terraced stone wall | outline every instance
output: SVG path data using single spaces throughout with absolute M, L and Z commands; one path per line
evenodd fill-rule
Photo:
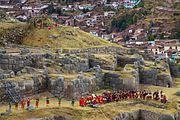
M 24 68 L 26 66 L 30 66 L 38 68 L 39 67 L 43 67 L 41 66 L 42 64 L 40 63 L 40 59 L 44 58 L 43 57 L 43 55 L 42 54 L 30 55 L 18 55 L 14 56 L 5 54 L 0 54 L 0 68 L 4 70 L 11 70 L 15 71 L 15 72 L 20 70 Z
M 113 53 L 117 54 L 115 53 L 120 54 L 127 53 L 127 50 L 123 49 L 119 47 L 109 46 L 105 47 L 97 47 L 82 49 L 78 49 L 68 50 L 64 50 L 61 52 L 68 54 L 75 54 L 84 53 L 97 54 L 104 53 L 102 54 Z

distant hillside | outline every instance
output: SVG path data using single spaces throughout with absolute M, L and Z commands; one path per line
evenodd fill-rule
M 172 1 L 168 0 L 158 0 L 154 1 L 148 0 L 143 0 L 143 2 L 134 8 L 132 9 L 120 9 L 120 11 L 112 20 L 109 25 L 111 31 L 121 32 L 128 31 L 128 29 L 132 29 L 132 25 L 134 29 L 141 28 L 148 30 L 149 30 L 152 23 L 153 23 L 153 27 L 159 27 L 160 29 L 155 37 L 159 39 L 161 37 L 163 40 L 165 32 L 166 33 L 170 33 L 170 36 L 169 34 L 168 38 L 173 39 L 179 38 L 180 37 L 179 32 L 180 34 L 180 27 L 179 29 L 180 22 L 179 24 L 180 18 L 180 12 L 178 12 L 180 6 L 180 2 L 175 2 L 175 0 Z
M 26 37 L 25 38 L 22 43 L 22 44 L 32 46 L 39 47 L 43 47 L 60 48 L 83 48 L 96 46 L 100 46 L 115 45 L 105 40 L 98 37 L 96 37 L 79 29 L 80 28 L 76 28 L 64 26 L 58 26 L 56 27 L 55 27 L 50 30 L 46 29 L 48 28 L 40 29 L 34 29 L 34 31 Z

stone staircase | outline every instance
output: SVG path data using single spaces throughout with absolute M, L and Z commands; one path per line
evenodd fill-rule
M 6 89 L 6 94 L 8 97 L 13 103 L 20 102 L 22 98 L 21 99 L 20 93 L 19 95 L 16 89 L 15 90 L 15 85 L 11 84 L 13 83 L 9 81 L 4 81 L 3 83 L 5 91 Z

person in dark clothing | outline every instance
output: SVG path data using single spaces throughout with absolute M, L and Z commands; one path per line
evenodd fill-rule
M 74 106 L 75 102 L 75 101 L 74 97 L 71 102 L 71 105 Z

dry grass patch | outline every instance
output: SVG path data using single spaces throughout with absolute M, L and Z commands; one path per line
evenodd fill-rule
M 69 27 L 65 26 L 59 26 L 54 28 L 53 27 L 50 31 L 46 28 L 42 29 L 36 29 L 29 35 L 24 39 L 23 44 L 31 46 L 42 47 L 46 47 L 48 46 L 52 48 L 86 48 L 94 46 L 99 46 L 114 45 L 114 44 L 107 41 L 98 37 L 96 37 L 88 33 L 83 31 L 78 28 Z
M 18 82 L 19 81 L 32 80 L 33 75 L 29 74 L 21 74 L 23 75 L 12 77 L 14 78 L 8 78 L 8 80 Z

